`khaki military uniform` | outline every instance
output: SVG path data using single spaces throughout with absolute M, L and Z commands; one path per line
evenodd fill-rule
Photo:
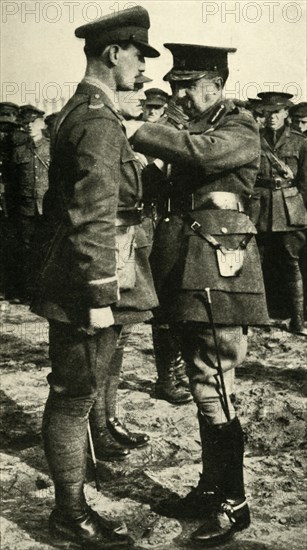
M 43 197 L 48 188 L 48 174 L 50 158 L 50 142 L 44 135 L 39 141 L 35 142 L 31 139 L 24 139 L 14 147 L 12 158 L 16 180 L 16 187 L 17 205 L 16 212 L 19 238 L 21 246 L 21 256 L 24 287 L 22 299 L 28 300 L 33 288 L 33 280 L 35 276 L 35 272 L 34 267 L 39 259 L 40 254 L 36 247 L 32 246 L 35 233 L 40 230 L 42 215 L 42 207 Z
M 303 283 L 299 265 L 301 253 L 305 242 L 305 236 L 307 224 L 307 141 L 301 134 L 286 126 L 279 133 L 276 143 L 273 143 L 271 130 L 267 128 L 261 131 L 261 162 L 251 206 L 251 215 L 259 232 L 258 241 L 260 252 L 263 260 L 267 254 L 269 259 L 274 254 L 284 273 L 290 312 L 294 326 L 302 325 L 303 297 Z
M 187 321 L 209 322 L 207 311 L 204 288 L 211 287 L 216 322 L 225 325 L 255 325 L 265 323 L 267 319 L 261 268 L 255 238 L 256 229 L 244 211 L 252 193 L 258 167 L 260 153 L 258 131 L 251 115 L 235 106 L 231 101 L 224 101 L 223 117 L 215 124 L 209 123 L 211 113 L 206 113 L 196 121 L 189 124 L 188 130 L 179 132 L 170 127 L 145 124 L 136 134 L 134 145 L 136 149 L 173 163 L 169 182 L 165 185 L 168 195 L 165 201 L 165 214 L 157 229 L 151 257 L 151 263 L 158 295 L 170 322 Z M 194 219 L 200 224 L 202 233 L 211 235 L 225 247 L 238 248 L 246 234 L 250 236 L 242 271 L 238 277 L 222 277 L 219 271 L 214 247 L 191 228 Z M 219 208 L 210 198 L 211 193 L 225 192 L 226 203 Z M 231 206 L 227 209 L 227 193 L 232 193 Z M 148 190 L 148 173 L 145 167 L 144 174 Z M 154 186 L 157 179 L 155 171 Z
M 141 226 L 140 203 L 142 188 L 139 164 L 126 138 L 119 113 L 115 110 L 107 96 L 99 89 L 85 82 L 79 85 L 76 94 L 67 105 L 58 120 L 60 125 L 53 151 L 53 160 L 50 171 L 50 186 L 44 201 L 45 224 L 49 235 L 49 249 L 40 274 L 33 308 L 35 312 L 53 320 L 81 325 L 87 325 L 89 309 L 112 305 L 116 323 L 141 321 L 149 316 L 148 311 L 157 304 L 148 261 L 148 242 Z

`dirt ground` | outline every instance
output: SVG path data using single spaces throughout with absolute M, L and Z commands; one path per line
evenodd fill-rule
M 249 529 L 237 535 L 235 540 L 222 547 L 227 550 L 306 550 L 306 487 L 304 477 L 306 409 L 306 362 L 307 340 L 273 326 L 266 330 L 255 329 L 250 332 L 249 352 L 245 362 L 237 371 L 236 395 L 238 408 L 246 438 L 245 471 L 247 493 L 252 511 L 252 524 Z M 191 403 L 178 407 L 154 398 L 155 371 L 150 325 L 136 325 L 126 348 L 124 368 L 119 394 L 119 417 L 133 429 L 147 432 L 151 439 L 150 445 L 142 450 L 134 450 L 124 463 L 106 463 L 100 474 L 103 486 L 99 494 L 91 480 L 86 487 L 86 496 L 93 506 L 108 517 L 118 517 L 125 520 L 139 547 L 145 549 L 185 550 L 193 548 L 189 542 L 189 534 L 198 526 L 197 522 L 182 522 L 161 517 L 151 511 L 150 505 L 174 490 L 183 496 L 196 481 L 201 470 L 199 438 L 195 405 Z M 48 536 L 48 516 L 53 505 L 53 490 L 41 444 L 40 429 L 43 408 L 48 390 L 46 380 L 49 371 L 47 323 L 29 313 L 25 306 L 2 304 L 0 341 L 1 345 L 1 465 L 2 507 L 1 518 L 2 550 L 50 550 L 57 547 Z

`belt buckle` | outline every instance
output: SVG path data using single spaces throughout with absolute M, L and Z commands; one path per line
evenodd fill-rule
M 282 188 L 281 184 L 282 180 L 280 178 L 276 178 L 274 181 L 275 185 L 274 190 L 280 190 Z
M 201 226 L 201 224 L 200 224 L 195 220 L 191 225 L 191 229 L 196 232 L 198 231 Z

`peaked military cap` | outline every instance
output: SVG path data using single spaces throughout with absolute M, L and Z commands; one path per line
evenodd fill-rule
M 12 115 L 12 114 L 17 116 L 19 111 L 19 107 L 17 104 L 10 102 L 0 102 L 0 116 L 8 116 Z
M 262 100 L 262 111 L 273 111 L 285 108 L 285 109 L 290 108 L 294 104 L 289 100 L 294 96 L 291 94 L 280 92 L 261 92 L 256 95 Z
M 291 115 L 291 116 L 299 118 L 307 117 L 307 102 L 302 102 L 293 106 L 290 111 Z
M 25 105 L 22 105 L 19 109 L 19 117 L 22 122 L 32 122 L 38 118 L 43 118 L 43 117 L 45 113 L 41 110 L 34 106 L 29 104 Z
M 236 48 L 213 47 L 190 44 L 167 43 L 163 45 L 172 52 L 173 58 L 173 68 L 164 76 L 164 80 L 169 81 L 187 80 L 198 79 L 205 75 L 209 71 L 216 71 L 228 68 L 228 53 L 232 53 L 236 52 Z
M 11 129 L 16 127 L 17 129 L 18 125 L 15 121 L 8 119 L 6 115 L 0 115 L 0 128 L 3 129 Z
M 136 6 L 131 8 L 122 10 L 115 14 L 105 16 L 85 25 L 78 27 L 75 31 L 76 38 L 84 38 L 88 47 L 93 48 L 103 47 L 114 43 L 127 41 L 130 42 L 140 49 L 141 53 L 146 57 L 157 57 L 161 54 L 148 43 L 148 30 L 150 27 L 150 22 L 147 10 L 140 6 Z
M 259 114 L 259 115 L 263 115 L 264 114 L 263 109 L 263 101 L 259 98 L 248 98 L 246 104 L 246 108 L 249 110 Z
M 150 88 L 145 91 L 146 100 L 144 102 L 145 105 L 152 105 L 163 106 L 168 103 L 170 97 L 164 90 L 157 88 Z

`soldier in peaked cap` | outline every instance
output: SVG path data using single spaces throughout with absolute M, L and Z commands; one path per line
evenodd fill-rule
M 291 315 L 290 330 L 296 333 L 304 333 L 304 324 L 303 305 L 304 301 L 303 284 L 299 263 L 300 254 L 305 241 L 304 231 L 307 225 L 307 142 L 303 135 L 293 129 L 286 123 L 289 113 L 289 109 L 294 105 L 291 101 L 292 95 L 279 92 L 265 92 L 258 94 L 262 101 L 262 108 L 266 116 L 266 126 L 261 132 L 261 162 L 252 203 L 252 216 L 255 221 L 259 234 L 257 238 L 262 258 L 267 254 L 269 258 L 273 249 L 283 266 Z
M 26 303 L 30 302 L 30 296 L 33 291 L 34 259 L 39 253 L 37 246 L 33 244 L 34 234 L 39 230 L 42 219 L 42 207 L 43 197 L 48 187 L 48 173 L 50 157 L 50 147 L 48 139 L 43 135 L 44 123 L 44 112 L 33 105 L 20 106 L 19 119 L 26 131 L 27 139 L 16 139 L 15 135 L 12 159 L 15 171 L 18 198 L 17 217 L 17 222 L 21 253 L 20 257 L 23 286 L 20 290 L 20 299 Z
M 307 102 L 302 102 L 300 103 L 295 105 L 290 109 L 290 113 L 292 122 L 292 128 L 307 137 Z
M 75 30 L 76 37 L 85 38 L 86 72 L 74 95 L 58 115 L 52 141 L 52 157 L 49 175 L 49 188 L 44 201 L 44 219 L 49 236 L 46 257 L 42 265 L 32 306 L 33 311 L 47 318 L 50 326 L 50 354 L 52 371 L 48 377 L 50 392 L 44 412 L 43 429 L 46 456 L 55 485 L 55 508 L 50 517 L 50 531 L 53 536 L 96 550 L 108 547 L 108 541 L 116 549 L 131 544 L 124 525 L 103 519 L 86 504 L 84 486 L 87 455 L 87 430 L 89 413 L 96 399 L 96 390 L 102 391 L 123 325 L 142 321 L 152 316 L 150 311 L 157 303 L 146 250 L 148 244 L 140 223 L 141 178 L 134 154 L 127 139 L 120 114 L 115 103 L 115 93 L 120 90 L 134 90 L 135 79 L 145 71 L 145 56 L 154 57 L 160 54 L 148 44 L 149 15 L 144 8 L 137 6 L 114 15 L 107 16 Z M 105 422 L 92 430 L 97 455 L 114 442 Z
M 170 96 L 166 92 L 161 89 L 157 88 L 150 88 L 145 91 L 146 98 L 144 102 L 144 109 L 143 120 L 149 122 L 158 122 L 163 116 L 169 100 Z
M 262 108 L 262 100 L 258 98 L 248 98 L 248 100 L 246 104 L 246 108 L 252 112 L 254 117 L 260 128 L 263 128 L 265 123 L 265 115 Z
M 39 118 L 43 118 L 45 113 L 37 107 L 30 104 L 26 104 L 28 105 L 24 105 L 20 106 L 19 111 L 19 120 L 22 124 L 23 125 L 27 127 L 29 124 Z
M 0 102 L 0 116 L 8 119 L 14 122 L 15 122 L 18 115 L 19 110 L 19 106 L 17 104 L 10 102 Z
M 168 117 L 175 127 L 158 124 L 144 123 L 134 135 L 134 149 L 171 163 L 168 180 L 162 181 L 161 190 L 165 197 L 165 213 L 157 228 L 151 256 L 152 271 L 163 312 L 176 330 L 187 365 L 192 394 L 197 405 L 202 449 L 203 471 L 197 487 L 182 500 L 178 496 L 157 505 L 156 512 L 173 517 L 197 517 L 206 521 L 192 536 L 193 540 L 205 545 L 222 543 L 236 532 L 248 527 L 250 520 L 243 479 L 243 454 L 244 448 L 242 428 L 229 398 L 233 391 L 234 368 L 244 360 L 247 346 L 247 325 L 260 325 L 268 321 L 260 260 L 255 239 L 256 229 L 246 213 L 246 206 L 254 186 L 259 165 L 260 149 L 258 128 L 251 114 L 223 97 L 223 88 L 228 76 L 228 54 L 234 52 L 235 48 L 220 48 L 183 44 L 165 44 L 174 57 L 173 67 L 165 77 L 172 85 L 176 110 L 169 108 Z M 180 108 L 191 119 L 186 126 L 184 118 L 179 119 Z M 221 392 L 222 376 L 221 369 L 226 390 Z M 215 344 L 213 326 L 218 340 Z M 233 253 L 239 254 L 234 261 Z

